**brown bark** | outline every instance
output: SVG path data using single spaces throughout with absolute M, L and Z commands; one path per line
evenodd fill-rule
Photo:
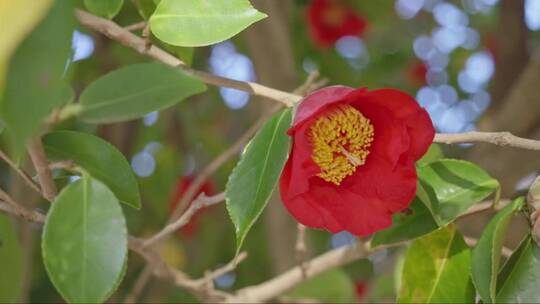
M 524 0 L 502 0 L 500 4 L 499 23 L 497 31 L 496 52 L 496 69 L 491 92 L 493 97 L 492 104 L 490 111 L 494 111 L 498 110 L 512 86 L 526 65 L 528 60 L 527 47 L 527 28 L 524 19 Z

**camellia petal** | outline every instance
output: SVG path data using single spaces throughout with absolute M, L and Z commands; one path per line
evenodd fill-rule
M 411 96 L 396 90 L 386 89 L 371 91 L 340 86 L 334 86 L 319 90 L 306 97 L 299 105 L 293 125 L 287 133 L 293 137 L 292 149 L 280 180 L 280 193 L 285 206 L 298 221 L 309 227 L 324 228 L 334 232 L 345 230 L 357 235 L 365 236 L 388 227 L 391 223 L 392 214 L 407 209 L 415 194 L 417 182 L 415 163 L 427 150 L 433 139 L 435 131 L 427 113 Z

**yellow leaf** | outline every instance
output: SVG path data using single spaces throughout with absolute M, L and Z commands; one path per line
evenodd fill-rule
M 5 0 L 0 2 L 0 37 L 2 37 L 2 43 L 0 43 L 0 97 L 3 90 L 6 73 L 10 57 L 18 45 L 46 14 L 52 4 L 53 0 L 41 0 L 37 1 L 33 0 Z

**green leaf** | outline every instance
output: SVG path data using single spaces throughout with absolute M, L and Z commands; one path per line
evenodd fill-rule
M 425 205 L 431 210 L 440 226 L 446 225 L 468 210 L 471 206 L 487 197 L 491 194 L 497 191 L 496 200 L 498 199 L 499 183 L 480 168 L 474 164 L 466 161 L 450 159 L 442 159 L 418 168 L 418 174 L 420 182 L 428 194 L 430 202 Z
M 85 169 L 88 173 L 108 186 L 115 194 L 119 200 L 137 209 L 141 208 L 141 201 L 138 183 L 130 165 L 121 152 L 108 142 L 100 138 L 90 134 L 72 131 L 57 131 L 46 134 L 43 138 L 44 147 L 49 158 L 56 161 L 63 160 L 72 160 L 78 165 Z
M 226 203 L 228 212 L 235 227 L 238 252 L 249 230 L 261 214 L 267 203 L 278 180 L 289 151 L 290 137 L 285 133 L 291 124 L 291 110 L 287 109 L 274 115 L 258 132 L 246 148 L 241 158 L 229 178 L 226 188 Z
M 398 298 L 398 303 L 474 303 L 474 290 L 469 272 L 471 258 L 469 249 L 453 224 L 418 239 L 411 245 L 406 254 L 403 268 L 401 288 Z
M 349 276 L 343 270 L 331 270 L 314 277 L 298 285 L 294 288 L 286 293 L 286 298 L 299 299 L 314 299 L 329 303 L 355 303 L 357 299 L 356 298 L 355 287 Z
M 524 203 L 523 197 L 517 199 L 500 211 L 494 216 L 486 227 L 472 252 L 472 277 L 476 288 L 483 301 L 486 303 L 494 302 L 496 292 L 497 276 L 499 269 L 501 252 L 506 232 L 513 216 L 520 210 Z
M 220 42 L 232 37 L 250 25 L 266 17 L 266 15 L 254 9 L 247 0 L 221 0 L 203 1 L 181 0 L 161 0 L 150 20 L 150 25 L 152 33 L 159 39 L 170 44 L 180 46 L 204 46 Z
M 137 1 L 133 1 L 133 4 L 136 6 L 137 10 L 141 16 L 142 17 L 146 20 L 148 20 L 151 16 L 155 10 L 156 6 L 156 5 L 153 0 L 141 0 Z
M 436 161 L 444 157 L 444 154 L 440 145 L 438 144 L 432 144 L 429 148 L 425 155 L 419 160 L 417 161 L 417 165 L 419 166 L 423 166 L 435 161 Z
M 92 13 L 106 18 L 111 19 L 117 15 L 122 7 L 123 3 L 123 0 L 84 0 L 84 4 L 87 9 Z
M 50 278 L 56 288 L 66 301 L 72 303 L 96 303 L 105 301 L 118 286 L 124 274 L 127 260 L 127 234 L 126 223 L 118 201 L 112 192 L 102 183 L 85 175 L 83 178 L 67 186 L 58 196 L 49 211 L 42 236 L 42 252 L 44 263 Z
M 537 303 L 540 299 L 540 249 L 530 236 L 527 236 L 503 267 L 498 278 L 496 303 Z
M 65 102 L 65 84 L 63 77 L 67 62 L 71 54 L 71 41 L 74 26 L 73 1 L 66 1 L 56 0 L 45 19 L 37 27 L 19 46 L 13 56 L 10 65 L 5 90 L 5 95 L 0 105 L 0 115 L 3 120 L 13 142 L 14 151 L 19 155 L 28 140 L 39 131 L 41 125 L 52 109 Z
M 81 120 L 91 123 L 109 123 L 129 120 L 141 117 L 151 112 L 169 107 L 188 97 L 205 91 L 206 87 L 202 82 L 187 75 L 180 69 L 171 67 L 156 63 L 145 63 L 127 66 L 114 71 L 100 78 L 88 86 L 81 94 L 78 113 Z
M 411 240 L 431 232 L 439 228 L 432 216 L 430 212 L 418 198 L 415 198 L 410 206 L 410 214 L 406 215 L 398 215 L 394 220 L 393 224 L 390 228 L 377 232 L 373 237 L 371 241 L 371 246 L 374 247 L 381 245 L 395 243 L 408 240 Z
M 18 302 L 22 286 L 22 272 L 23 263 L 22 258 L 23 254 L 21 246 L 19 242 L 15 228 L 10 218 L 0 213 L 0 298 L 0 303 L 13 303 Z

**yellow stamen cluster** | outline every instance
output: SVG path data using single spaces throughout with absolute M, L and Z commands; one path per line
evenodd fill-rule
M 374 137 L 374 130 L 373 126 L 367 118 L 360 112 L 350 105 L 339 106 L 333 111 L 326 115 L 322 116 L 315 121 L 310 128 L 310 136 L 313 146 L 312 160 L 320 167 L 321 171 L 318 176 L 324 180 L 335 184 L 339 186 L 343 179 L 355 172 L 356 167 L 364 164 Z

